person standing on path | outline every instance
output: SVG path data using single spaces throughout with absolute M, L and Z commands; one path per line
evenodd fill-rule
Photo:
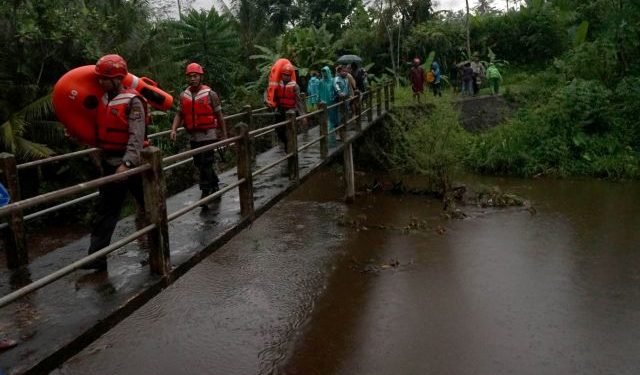
M 412 88 L 414 100 L 418 103 L 422 102 L 420 98 L 424 90 L 425 77 L 424 70 L 420 65 L 421 61 L 418 57 L 413 59 L 413 67 L 411 68 L 409 76 Z
M 490 63 L 487 72 L 487 77 L 492 94 L 495 95 L 499 94 L 499 88 L 502 81 L 502 77 L 497 67 L 492 63 Z
M 97 146 L 101 151 L 101 160 L 102 172 L 104 176 L 122 173 L 141 164 L 141 152 L 144 146 L 146 132 L 147 110 L 146 101 L 136 91 L 123 86 L 122 81 L 128 74 L 127 63 L 121 56 L 114 54 L 102 56 L 96 63 L 95 68 L 96 79 L 105 92 L 98 104 L 97 129 Z M 140 207 L 144 207 L 144 199 L 141 175 L 134 175 L 125 180 L 100 186 L 95 216 L 92 225 L 90 245 L 87 253 L 91 254 L 108 246 L 112 238 L 127 191 L 131 192 Z M 81 268 L 107 271 L 107 258 L 103 257 Z
M 462 75 L 462 86 L 460 94 L 461 96 L 468 95 L 470 96 L 473 95 L 473 89 L 474 73 L 470 63 L 466 62 L 463 67 L 461 77 Z
M 204 72 L 203 67 L 196 63 L 190 63 L 186 68 L 185 73 L 187 78 L 188 86 L 181 95 L 179 107 L 172 124 L 170 138 L 175 141 L 177 136 L 177 129 L 182 123 L 190 137 L 190 148 L 194 149 L 214 143 L 219 139 L 228 137 L 219 95 L 209 87 L 202 83 Z M 199 171 L 199 185 L 201 192 L 201 199 L 219 190 L 219 179 L 215 171 L 215 150 L 211 149 L 205 152 L 194 155 L 194 163 Z M 207 209 L 207 205 L 202 205 L 202 209 Z
M 473 86 L 473 95 L 477 95 L 479 93 L 482 82 L 485 78 L 485 68 L 483 64 L 479 61 L 479 56 L 476 52 L 473 56 L 473 60 L 471 63 L 471 67 L 473 71 L 474 75 Z
M 442 96 L 441 87 L 441 74 L 439 64 L 435 61 L 433 61 L 431 65 L 431 70 L 434 77 L 434 81 L 432 83 L 432 91 L 434 96 Z

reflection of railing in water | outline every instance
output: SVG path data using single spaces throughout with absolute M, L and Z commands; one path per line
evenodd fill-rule
M 237 187 L 239 191 L 241 217 L 251 221 L 254 217 L 253 179 L 286 160 L 289 179 L 296 183 L 299 179 L 298 153 L 320 142 L 320 156 L 323 160 L 329 156 L 328 136 L 336 132 L 344 143 L 345 177 L 347 184 L 347 199 L 353 199 L 355 192 L 353 173 L 352 145 L 347 139 L 347 125 L 353 124 L 357 133 L 362 132 L 361 119 L 366 114 L 369 122 L 373 122 L 373 93 L 376 93 L 376 114 L 382 115 L 382 93 L 383 87 L 385 111 L 389 111 L 389 102 L 393 100 L 393 88 L 389 82 L 369 91 L 329 106 L 320 103 L 318 110 L 296 117 L 294 112 L 287 113 L 287 120 L 255 130 L 253 115 L 265 109 L 253 110 L 247 105 L 244 112 L 225 117 L 225 119 L 246 119 L 247 123 L 239 123 L 236 127 L 237 135 L 215 143 L 163 158 L 161 150 L 156 147 L 148 147 L 142 151 L 143 164 L 122 173 L 103 177 L 20 201 L 17 170 L 49 162 L 58 161 L 86 154 L 95 150 L 87 150 L 35 162 L 25 163 L 22 168 L 16 166 L 14 155 L 0 154 L 4 179 L 14 202 L 0 209 L 0 218 L 9 216 L 5 239 L 8 267 L 13 268 L 29 263 L 25 243 L 24 221 L 30 216 L 34 217 L 54 211 L 97 195 L 93 193 L 23 217 L 23 210 L 45 203 L 71 196 L 140 174 L 143 180 L 146 219 L 148 225 L 98 251 L 52 273 L 1 298 L 0 308 L 120 248 L 148 233 L 150 239 L 149 262 L 151 273 L 166 276 L 170 269 L 170 257 L 168 223 L 173 220 Z M 237 158 L 237 180 L 216 192 L 174 212 L 168 214 L 166 208 L 166 187 L 163 172 L 181 163 L 189 162 L 194 155 L 211 150 L 235 145 Z M 251 172 L 252 144 L 257 138 L 273 133 L 278 127 L 286 127 L 289 154 L 255 171 Z M 308 118 L 319 118 L 319 137 L 297 146 L 298 122 Z M 338 107 L 342 115 L 340 125 L 330 130 L 328 126 L 328 110 Z M 347 117 L 347 106 L 354 101 L 359 104 L 351 118 Z M 170 134 L 165 131 L 153 134 L 154 137 Z M 363 103 L 367 104 L 363 111 Z

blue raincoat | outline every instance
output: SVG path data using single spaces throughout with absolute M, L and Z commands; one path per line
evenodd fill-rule
M 319 98 L 318 97 L 320 80 L 317 77 L 313 76 L 309 79 L 307 91 L 308 93 L 308 104 L 312 105 L 312 106 L 318 103 L 319 102 Z
M 331 69 L 327 66 L 324 66 L 321 71 L 322 75 L 322 78 L 319 83 L 318 90 L 319 97 L 319 101 L 325 103 L 328 107 L 336 102 L 335 94 L 335 90 L 333 84 L 333 77 L 331 73 Z M 333 108 L 328 111 L 328 120 L 330 129 L 334 129 L 339 122 L 339 114 L 337 108 Z

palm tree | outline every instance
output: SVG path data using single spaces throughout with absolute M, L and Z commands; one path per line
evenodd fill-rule
M 0 126 L 0 143 L 3 149 L 15 155 L 21 159 L 30 159 L 46 157 L 54 153 L 51 149 L 42 144 L 27 140 L 24 136 L 29 130 L 40 129 L 40 135 L 47 134 L 52 138 L 60 138 L 61 128 L 57 122 L 47 121 L 42 120 L 53 112 L 53 108 L 51 98 L 51 93 L 40 98 L 17 111 L 10 113 L 6 121 Z
M 208 11 L 203 11 L 190 10 L 180 21 L 175 24 L 177 35 L 172 41 L 174 51 L 179 59 L 186 61 L 195 61 L 202 65 L 209 74 L 207 79 L 223 92 L 232 90 L 232 82 L 230 73 L 233 69 L 233 65 L 229 56 L 233 56 L 233 50 L 237 45 L 237 35 L 233 30 L 231 22 L 227 17 L 220 16 L 213 7 Z

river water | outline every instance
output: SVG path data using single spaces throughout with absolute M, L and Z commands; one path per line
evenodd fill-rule
M 535 209 L 461 207 L 469 217 L 462 220 L 442 218 L 442 203 L 422 195 L 363 194 L 351 205 L 342 204 L 339 177 L 329 168 L 306 181 L 300 188 L 151 301 L 53 373 L 58 374 L 527 374 L 640 374 L 640 184 L 581 180 L 532 180 L 467 177 L 467 184 L 496 186 L 529 199 Z M 360 181 L 370 182 L 371 177 L 361 176 Z

